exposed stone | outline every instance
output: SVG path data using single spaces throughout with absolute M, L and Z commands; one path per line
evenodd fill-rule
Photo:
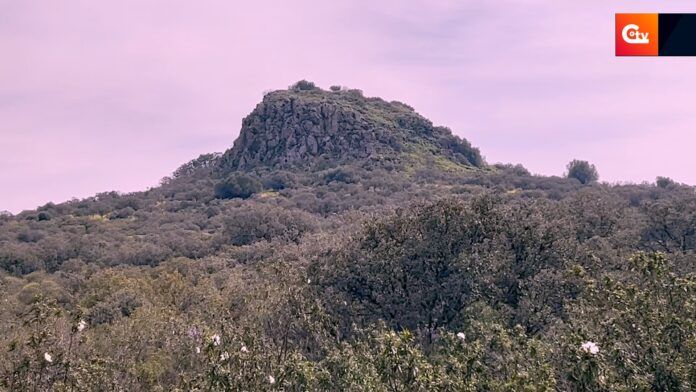
M 393 162 L 409 158 L 403 154 L 405 149 L 412 154 L 431 154 L 438 151 L 456 164 L 475 165 L 482 164 L 478 151 L 462 140 L 454 136 L 445 128 L 434 128 L 430 122 L 405 105 L 386 102 L 380 99 L 368 98 L 346 92 L 329 92 L 317 89 L 309 91 L 278 91 L 267 94 L 254 111 L 243 120 L 241 132 L 232 149 L 228 150 L 220 161 L 220 171 L 249 169 L 260 166 L 271 168 L 294 167 L 311 167 L 319 161 L 339 164 L 388 161 Z

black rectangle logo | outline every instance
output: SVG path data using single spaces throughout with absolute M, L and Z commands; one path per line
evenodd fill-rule
M 696 56 L 696 14 L 659 14 L 659 36 L 659 56 Z

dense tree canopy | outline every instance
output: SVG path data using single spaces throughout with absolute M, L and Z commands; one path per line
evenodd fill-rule
M 575 180 L 536 177 L 515 166 L 500 165 L 489 173 L 391 172 L 339 167 L 316 173 L 278 171 L 237 174 L 219 181 L 196 169 L 150 191 L 124 195 L 110 193 L 5 217 L 0 223 L 0 264 L 3 270 L 0 289 L 7 300 L 0 305 L 3 354 L 0 386 L 10 390 L 54 389 L 95 390 L 127 389 L 300 390 L 553 390 L 586 391 L 641 390 L 688 391 L 694 383 L 695 299 L 696 199 L 692 188 L 681 186 L 599 186 L 584 188 Z M 253 184 L 247 198 L 219 198 L 216 181 Z

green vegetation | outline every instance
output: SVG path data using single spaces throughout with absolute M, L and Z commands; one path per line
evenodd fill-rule
M 576 160 L 572 160 L 567 166 L 567 177 L 569 178 L 578 180 L 582 184 L 587 184 L 598 181 L 599 177 L 596 167 L 586 161 Z
M 693 188 L 661 177 L 655 185 L 610 185 L 598 182 L 591 164 L 574 164 L 571 178 L 536 176 L 520 165 L 477 166 L 463 148 L 456 159 L 457 144 L 432 144 L 432 140 L 449 140 L 444 130 L 421 128 L 445 135 L 408 142 L 402 131 L 417 128 L 409 125 L 383 135 L 402 140 L 376 164 L 351 155 L 301 157 L 310 164 L 278 167 L 272 155 L 207 154 L 182 166 L 158 188 L 130 194 L 108 193 L 0 217 L 0 391 L 345 391 L 693 391 L 696 381 L 696 195 Z M 384 106 L 387 118 L 396 111 L 412 112 L 405 104 L 368 99 L 342 88 L 328 92 L 302 84 L 269 96 L 313 97 L 325 103 L 328 93 L 355 105 Z M 269 156 L 243 169 L 230 168 L 231 156 Z M 241 146 L 263 149 L 250 132 Z M 292 150 L 273 150 L 274 155 L 293 158 Z M 416 153 L 418 164 L 404 164 Z
M 309 91 L 318 89 L 316 85 L 312 82 L 305 80 L 301 80 L 289 87 L 289 90 L 300 91 Z
M 219 198 L 225 199 L 240 198 L 245 199 L 256 193 L 262 191 L 263 187 L 261 181 L 249 175 L 233 173 L 223 180 L 217 183 L 214 188 L 215 196 Z

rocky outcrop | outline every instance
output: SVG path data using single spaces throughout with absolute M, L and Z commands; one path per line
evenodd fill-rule
M 241 132 L 232 149 L 228 150 L 221 159 L 221 167 L 227 170 L 244 170 L 261 166 L 271 168 L 312 167 L 320 163 L 333 165 L 351 163 L 399 162 L 410 150 L 421 149 L 433 153 L 441 153 L 460 164 L 475 166 L 483 162 L 477 152 L 467 142 L 455 137 L 445 128 L 433 127 L 431 123 L 414 112 L 412 108 L 400 103 L 389 103 L 377 98 L 364 98 L 358 90 L 328 91 L 313 89 L 308 91 L 286 90 L 269 93 L 250 115 L 243 120 Z M 462 153 L 470 150 L 473 156 L 467 157 Z M 451 146 L 462 146 L 459 152 Z

